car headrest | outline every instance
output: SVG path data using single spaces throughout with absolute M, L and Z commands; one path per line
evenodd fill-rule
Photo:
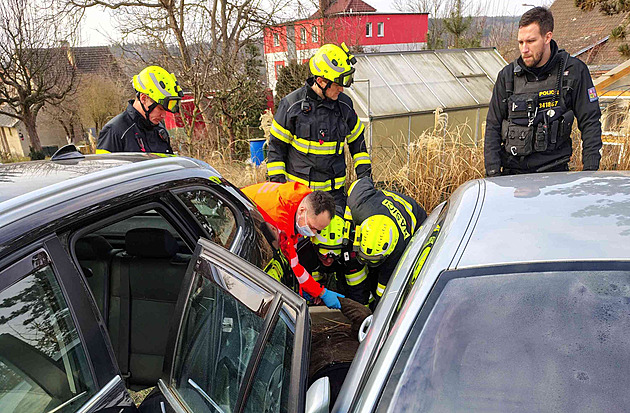
M 81 238 L 75 243 L 75 252 L 79 260 L 89 260 L 104 259 L 108 258 L 112 250 L 112 247 L 104 237 L 97 235 L 88 235 Z
M 125 247 L 127 254 L 138 257 L 153 258 L 172 258 L 177 252 L 179 248 L 176 240 L 168 230 L 156 228 L 136 228 L 127 232 L 125 238 Z

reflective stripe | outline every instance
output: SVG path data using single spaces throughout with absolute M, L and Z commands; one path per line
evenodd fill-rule
M 277 161 L 279 162 L 271 162 L 267 164 L 267 171 L 269 175 L 284 175 L 285 173 L 285 162 Z
M 297 264 L 298 266 L 299 261 L 298 257 L 293 257 L 290 262 L 290 264 L 292 268 L 296 266 Z
M 277 189 L 277 187 L 281 185 L 281 183 L 271 182 L 264 182 L 259 188 L 257 192 L 257 194 L 265 193 L 273 190 Z M 293 265 L 293 262 L 290 264 Z
M 350 207 L 346 205 L 345 211 L 344 212 L 344 216 L 343 218 L 348 221 L 352 221 L 352 215 Z
M 111 153 L 111 152 L 104 149 L 96 149 L 96 154 L 107 154 Z
M 367 277 L 367 266 L 364 266 L 362 269 L 357 272 L 353 274 L 347 274 L 345 275 L 347 284 L 351 286 L 354 286 L 359 284 L 364 281 Z
M 383 297 L 382 296 L 385 290 L 386 286 L 382 285 L 383 284 L 378 283 L 376 291 L 376 293 L 379 297 Z
M 364 124 L 361 122 L 359 118 L 357 118 L 357 122 L 355 126 L 349 135 L 345 136 L 348 143 L 349 144 L 356 140 L 364 130 L 365 128 Z
M 360 180 L 361 179 L 357 180 L 350 185 L 347 196 L 349 197 L 355 186 Z
M 330 179 L 324 182 L 308 181 L 290 174 L 286 172 L 286 176 L 288 180 L 298 182 L 310 187 L 311 189 L 316 190 L 328 191 L 332 189 Z M 335 188 L 340 188 L 344 186 L 346 177 L 344 176 L 335 178 Z
M 174 154 L 158 153 L 151 152 L 152 155 L 155 155 L 161 157 L 171 157 L 178 156 Z
M 342 73 L 346 70 L 343 68 L 333 64 L 326 53 L 321 56 L 324 61 L 329 67 L 331 69 L 339 73 Z
M 273 136 L 286 143 L 290 144 L 294 137 L 292 133 L 283 127 L 274 119 L 272 123 L 272 127 L 270 132 Z
M 155 75 L 155 74 L 150 72 L 149 75 L 156 87 L 162 94 L 165 97 L 173 96 L 173 95 L 163 88 L 160 84 Z
M 413 213 L 413 209 L 412 205 L 403 198 L 400 196 L 394 193 L 385 190 L 381 191 L 387 196 L 391 197 L 392 198 L 398 202 L 403 205 L 408 214 L 411 218 L 412 222 L 412 226 L 411 233 L 413 234 L 414 233 L 417 221 L 416 217 Z
M 320 274 L 320 273 L 316 271 L 311 274 L 314 280 L 317 281 L 321 280 L 323 278 L 323 274 Z
M 325 155 L 334 155 L 338 153 L 340 154 L 343 153 L 343 145 L 339 145 L 339 151 L 337 151 L 337 142 L 326 142 L 320 143 L 318 142 L 296 137 L 291 143 L 292 147 L 301 152 L 306 154 Z
M 299 283 L 302 284 L 309 280 L 309 273 L 304 270 L 300 276 L 295 275 Z
M 353 155 L 353 159 L 355 167 L 355 168 L 360 165 L 367 164 L 371 164 L 371 160 L 369 154 L 366 152 L 360 152 Z

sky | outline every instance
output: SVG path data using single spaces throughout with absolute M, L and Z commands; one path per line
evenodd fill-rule
M 91 8 L 86 14 L 86 18 L 83 24 L 80 44 L 86 46 L 107 45 L 111 43 L 109 36 L 114 36 L 117 31 L 114 23 L 108 12 L 98 8 Z M 472 7 L 480 7 L 485 11 L 484 15 L 520 15 L 533 6 L 549 5 L 553 0 L 469 0 L 475 5 Z M 364 0 L 381 12 L 395 11 L 392 5 L 392 0 Z

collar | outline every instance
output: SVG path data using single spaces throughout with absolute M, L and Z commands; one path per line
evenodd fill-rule
M 127 115 L 142 129 L 147 131 L 151 131 L 158 126 L 153 124 L 149 121 L 137 110 L 133 106 L 134 100 L 128 100 L 128 106 L 126 110 Z
M 304 88 L 306 89 L 305 99 L 316 102 L 317 106 L 322 105 L 331 109 L 339 102 L 328 98 L 323 98 L 318 95 L 312 88 L 313 84 L 314 86 L 315 78 L 311 77 L 306 80 Z

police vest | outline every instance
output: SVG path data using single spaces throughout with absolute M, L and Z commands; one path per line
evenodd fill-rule
M 502 123 L 502 138 L 505 151 L 511 156 L 527 156 L 534 152 L 546 152 L 554 150 L 570 138 L 574 116 L 572 111 L 566 108 L 564 98 L 563 76 L 569 56 L 565 51 L 560 51 L 558 61 L 551 73 L 546 79 L 535 81 L 529 81 L 522 67 L 515 60 L 512 77 L 506 80 L 508 116 Z

